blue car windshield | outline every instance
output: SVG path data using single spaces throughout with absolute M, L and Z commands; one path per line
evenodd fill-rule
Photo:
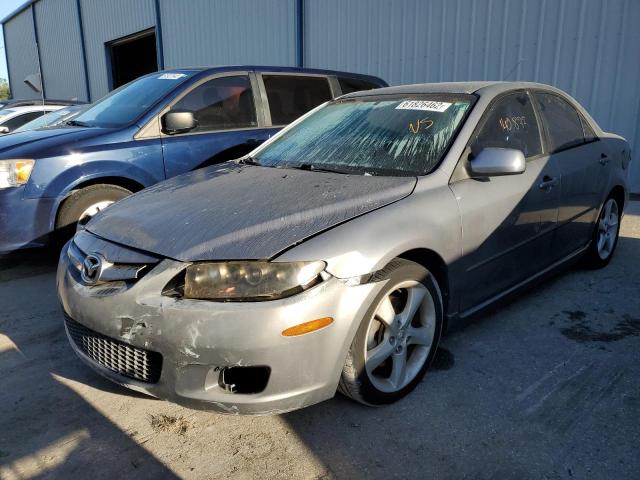
M 376 96 L 339 100 L 329 103 L 296 125 L 289 128 L 278 138 L 255 152 L 253 160 L 261 165 L 285 168 L 304 168 L 312 170 L 332 170 L 345 173 L 402 176 L 427 174 L 437 167 L 474 102 L 476 97 L 469 95 L 429 94 L 410 96 Z
M 72 123 L 79 126 L 100 127 L 122 127 L 130 124 L 137 120 L 157 102 L 196 72 L 181 71 L 179 72 L 159 72 L 139 78 L 115 90 L 95 103 L 84 112 L 76 117 Z

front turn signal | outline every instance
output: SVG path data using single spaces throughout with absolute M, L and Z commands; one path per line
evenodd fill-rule
M 297 336 L 313 332 L 321 329 L 326 327 L 331 324 L 335 320 L 331 317 L 324 317 L 322 318 L 299 324 L 289 328 L 285 329 L 282 333 L 282 335 L 288 337 Z

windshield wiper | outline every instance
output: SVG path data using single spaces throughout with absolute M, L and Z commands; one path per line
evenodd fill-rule
M 261 166 L 262 164 L 251 157 L 250 156 L 246 156 L 241 158 L 237 162 L 241 164 L 248 165 Z
M 282 168 L 288 168 L 295 169 L 318 172 L 325 172 L 341 174 L 350 175 L 356 175 L 375 176 L 376 174 L 372 172 L 368 171 L 364 171 L 353 169 L 341 169 L 329 167 L 320 166 L 312 164 L 305 163 L 298 165 L 287 165 Z
M 342 174 L 352 174 L 355 172 L 350 171 L 320 166 L 315 165 L 307 163 L 304 163 L 299 165 L 288 165 L 283 168 L 286 168 L 304 170 L 308 171 L 323 172 L 335 173 Z
M 70 120 L 65 122 L 64 121 L 65 125 L 83 127 L 90 127 L 92 126 L 84 122 L 75 120 Z

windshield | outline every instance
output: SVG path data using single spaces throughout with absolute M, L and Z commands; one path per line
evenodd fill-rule
M 81 107 L 67 107 L 69 108 L 64 108 L 48 113 L 29 122 L 20 127 L 15 129 L 12 133 L 26 131 L 55 125 L 61 122 L 62 120 L 71 116 L 75 113 L 80 110 Z
M 74 119 L 74 125 L 94 127 L 122 127 L 130 124 L 135 121 L 160 99 L 195 73 L 196 72 L 158 72 L 135 80 L 115 90 L 100 100 Z
M 328 104 L 298 124 L 285 131 L 281 136 L 257 151 L 253 159 L 262 165 L 289 168 L 328 169 L 353 173 L 387 175 L 423 175 L 432 171 L 439 163 L 475 99 L 473 95 L 453 95 L 431 94 L 408 97 L 382 96 L 340 100 Z
M 3 109 L 1 110 L 0 111 L 0 120 L 1 120 L 15 113 L 16 111 L 12 109 Z

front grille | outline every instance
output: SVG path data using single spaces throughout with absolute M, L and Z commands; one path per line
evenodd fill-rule
M 98 364 L 118 374 L 141 382 L 156 383 L 159 379 L 162 366 L 162 354 L 142 349 L 108 337 L 92 330 L 65 316 L 67 330 L 76 347 L 88 357 Z

